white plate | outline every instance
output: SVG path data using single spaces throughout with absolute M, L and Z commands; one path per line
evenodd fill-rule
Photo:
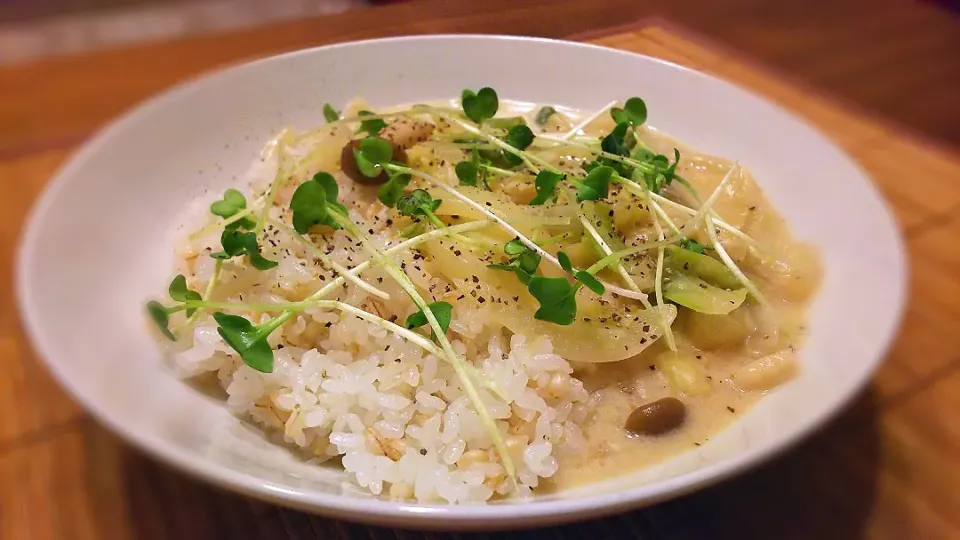
M 784 110 L 731 84 L 660 60 L 599 47 L 549 40 L 483 36 L 432 36 L 356 42 L 296 52 L 231 68 L 179 86 L 130 112 L 89 141 L 52 180 L 35 207 L 24 234 L 17 269 L 17 294 L 25 325 L 35 347 L 60 383 L 101 421 L 141 449 L 185 471 L 229 489 L 308 511 L 381 524 L 454 529 L 550 524 L 642 506 L 706 486 L 752 466 L 793 444 L 838 411 L 864 385 L 883 357 L 898 326 L 904 300 L 905 267 L 901 240 L 885 204 L 863 172 L 829 140 Z M 165 367 L 143 325 L 143 301 L 162 292 L 172 267 L 171 230 L 192 197 L 234 185 L 264 143 L 283 126 L 305 127 L 322 123 L 322 102 L 341 104 L 360 94 L 376 106 L 459 96 L 462 89 L 492 86 L 505 98 L 596 109 L 611 100 L 640 95 L 649 105 L 651 124 L 705 151 L 736 159 L 753 171 L 765 192 L 799 236 L 821 247 L 827 274 L 810 315 L 811 338 L 802 352 L 803 371 L 799 378 L 771 394 L 727 431 L 699 449 L 651 469 L 578 490 L 519 504 L 432 506 L 390 502 L 343 491 L 341 472 L 303 465 L 241 426 L 222 405 L 175 378 Z

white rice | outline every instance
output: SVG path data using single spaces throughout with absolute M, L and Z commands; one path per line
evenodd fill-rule
M 177 364 L 187 376 L 214 372 L 228 396 L 227 405 L 237 414 L 248 416 L 268 430 L 282 431 L 284 441 L 307 451 L 318 463 L 341 456 L 343 466 L 356 484 L 374 493 L 422 501 L 477 502 L 508 493 L 511 488 L 491 440 L 463 393 L 452 367 L 376 326 L 351 316 L 323 313 L 319 320 L 334 324 L 308 349 L 279 340 L 274 372 L 266 375 L 248 367 L 222 342 L 210 318 L 195 326 L 193 347 L 176 355 Z M 488 411 L 500 424 L 515 464 L 522 490 L 536 488 L 541 478 L 551 478 L 558 466 L 554 453 L 557 447 L 583 444 L 579 424 L 587 414 L 588 395 L 564 359 L 551 353 L 550 341 L 541 338 L 529 344 L 518 334 L 508 338 L 498 331 L 484 341 L 484 351 L 473 363 L 506 391 L 509 402 L 482 391 Z M 296 322 L 285 330 L 284 337 L 295 337 Z M 462 335 L 453 345 L 464 350 Z
M 588 413 L 588 394 L 566 360 L 552 353 L 551 343 L 545 338 L 528 341 L 491 323 L 486 310 L 468 298 L 458 303 L 452 296 L 444 298 L 455 305 L 449 335 L 454 348 L 478 369 L 482 378 L 499 385 L 507 400 L 481 388 L 482 398 L 504 437 L 517 471 L 518 491 L 507 476 L 492 441 L 469 402 L 451 365 L 381 328 L 350 315 L 318 309 L 307 310 L 270 336 L 275 356 L 274 372 L 265 374 L 248 367 L 221 339 L 209 314 L 199 316 L 191 334 L 174 346 L 174 363 L 184 378 L 213 373 L 228 396 L 227 404 L 233 413 L 248 417 L 318 463 L 339 460 L 352 482 L 374 495 L 425 502 L 467 503 L 524 495 L 557 472 L 559 453 L 584 448 L 580 427 Z M 268 303 L 300 300 L 336 275 L 321 266 L 285 232 L 268 230 L 269 242 L 262 242 L 265 256 L 280 263 L 277 268 L 263 272 L 252 269 L 239 258 L 225 262 L 213 301 Z M 374 266 L 361 277 L 391 294 L 392 300 L 374 304 L 364 291 L 351 284 L 335 296 L 350 304 L 402 320 L 414 311 L 411 301 Z M 203 292 L 215 262 L 206 254 L 219 248 L 219 230 L 206 237 L 178 245 L 179 272 L 187 276 L 190 287 Z M 371 216 L 354 198 L 349 182 L 340 177 L 341 201 L 353 206 L 350 217 L 364 230 L 370 230 L 383 247 L 391 244 L 382 216 Z M 349 268 L 368 258 L 343 231 L 328 237 L 328 255 Z M 254 193 L 260 194 L 272 179 L 276 159 L 269 157 L 252 169 Z M 424 288 L 445 283 L 425 272 L 410 271 L 416 262 L 411 253 L 396 258 L 407 264 L 411 279 Z M 271 216 L 289 223 L 282 210 L 294 186 L 280 192 Z M 257 323 L 267 320 L 267 313 L 240 313 Z

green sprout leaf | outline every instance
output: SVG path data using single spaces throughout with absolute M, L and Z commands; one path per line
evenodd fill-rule
M 455 169 L 460 180 L 461 185 L 466 185 L 481 186 L 488 190 L 490 189 L 487 180 L 488 174 L 487 167 L 491 165 L 492 161 L 484 156 L 477 148 L 473 148 L 471 154 L 469 162 L 472 166 L 463 166 Z M 503 153 L 499 151 L 495 151 L 491 151 L 497 159 L 502 159 Z M 504 165 L 509 165 L 504 159 Z M 470 184 L 471 180 L 475 183 Z
M 169 296 L 174 300 L 179 302 L 196 301 L 201 301 L 202 297 L 199 292 L 188 289 L 184 275 L 177 275 L 171 282 L 168 288 Z M 196 310 L 196 308 L 188 308 L 185 313 L 189 318 Z
M 504 139 L 504 142 L 519 150 L 524 150 L 530 146 L 534 139 L 534 135 L 531 129 L 525 125 L 518 125 L 511 128 Z
M 516 267 L 529 275 L 533 275 L 536 271 L 541 261 L 541 256 L 537 252 L 525 248 L 523 252 L 516 258 Z
M 334 109 L 329 103 L 325 103 L 323 107 L 323 114 L 326 121 L 331 123 L 339 120 L 340 116 L 339 112 Z
M 408 173 L 396 171 L 388 169 L 388 181 L 378 188 L 378 198 L 385 206 L 393 208 L 404 194 L 404 189 L 409 183 L 412 177 Z
M 244 243 L 241 239 L 242 235 L 254 233 L 244 233 L 234 230 L 225 230 L 221 235 L 221 243 L 222 251 L 212 253 L 210 257 L 223 260 L 227 260 L 244 253 Z
M 384 120 L 377 118 L 372 118 L 374 119 L 363 120 L 356 134 L 365 133 L 371 136 L 377 136 L 384 127 L 388 126 Z M 358 116 L 374 116 L 374 112 L 364 110 L 358 112 Z
M 681 247 L 685 249 L 694 253 L 700 254 L 704 254 L 706 247 L 698 242 L 692 239 L 686 238 L 682 238 L 679 243 Z
M 668 157 L 664 155 L 655 153 L 645 148 L 642 148 L 635 153 L 636 159 L 642 159 L 653 166 L 653 170 L 648 172 L 640 172 L 639 169 L 632 175 L 636 179 L 642 179 L 649 190 L 655 193 L 660 193 L 664 187 L 672 184 L 673 180 L 680 178 L 676 173 L 676 169 L 679 163 L 680 157 L 680 150 L 674 149 L 674 160 L 671 164 Z M 677 181 L 686 182 L 681 179 Z
M 535 177 L 535 182 L 536 196 L 530 201 L 530 205 L 543 205 L 549 200 L 556 200 L 556 188 L 559 182 L 564 178 L 563 174 L 547 170 L 543 170 Z
M 659 155 L 655 152 L 647 147 L 642 145 L 637 148 L 631 158 L 640 161 L 651 162 Z
M 225 230 L 221 236 L 221 243 L 223 251 L 210 254 L 215 258 L 225 260 L 244 254 L 248 257 L 250 264 L 259 270 L 267 270 L 276 267 L 279 263 L 266 259 L 261 255 L 256 236 L 253 232 L 248 232 L 244 233 L 236 230 Z
M 527 273 L 514 264 L 507 264 L 496 263 L 492 264 L 487 264 L 487 269 L 511 272 L 515 273 L 520 281 L 525 285 L 529 282 L 531 275 Z
M 629 150 L 625 143 L 625 138 L 629 125 L 627 122 L 620 122 L 615 127 L 607 136 L 602 139 L 601 144 L 601 149 L 606 152 L 622 156 L 629 156 Z
M 557 255 L 558 262 L 563 270 L 571 275 L 573 272 L 573 267 L 570 259 L 568 255 L 560 250 Z
M 669 159 L 665 155 L 657 154 L 649 159 L 649 162 L 659 168 L 664 169 L 669 166 Z
M 156 301 L 151 301 L 147 303 L 146 308 L 149 315 L 158 328 L 164 336 L 173 341 L 177 340 L 169 328 L 169 317 L 168 310 L 163 305 Z
M 246 201 L 244 196 L 240 191 L 231 188 L 226 190 L 222 199 L 211 204 L 210 209 L 211 213 L 220 217 L 227 218 L 246 208 Z
M 265 373 L 273 372 L 274 359 L 273 352 L 267 340 L 268 335 L 274 328 L 270 326 L 256 326 L 244 317 L 216 312 L 213 316 L 218 325 L 218 332 L 227 344 L 238 353 L 246 364 L 255 370 Z
M 520 241 L 519 237 L 514 239 L 507 242 L 504 247 L 504 252 L 509 255 L 513 256 L 518 255 L 529 249 Z
M 518 237 L 504 244 L 504 253 L 514 256 L 509 259 L 508 264 L 490 264 L 487 268 L 503 271 L 514 272 L 522 283 L 526 285 L 535 273 L 541 261 L 541 256 L 534 251 L 528 248 L 521 242 Z
M 663 173 L 667 185 L 670 185 L 675 178 L 677 178 L 676 169 L 679 163 L 680 159 L 680 154 L 679 150 L 675 148 L 674 151 L 675 160 Z
M 396 204 L 396 208 L 401 215 L 413 217 L 416 216 L 427 216 L 433 213 L 440 205 L 442 201 L 439 199 L 433 199 L 427 190 L 420 189 L 416 189 L 408 195 L 401 197 Z
M 329 214 L 329 205 L 333 204 L 345 214 L 347 209 L 335 202 L 338 195 L 338 187 L 332 176 L 327 173 L 317 173 L 314 178 L 303 183 L 296 189 L 291 199 L 290 208 L 293 213 L 292 222 L 295 230 L 301 234 L 305 234 L 313 225 L 322 224 L 338 229 L 338 225 Z
M 580 287 L 585 286 L 598 295 L 605 293 L 605 286 L 591 274 L 585 271 L 575 271 L 570 259 L 566 253 L 560 250 L 557 254 L 558 262 L 563 270 L 574 277 L 578 283 L 572 286 L 566 278 L 548 278 L 540 276 L 531 276 L 527 282 L 528 290 L 541 305 L 535 314 L 535 319 L 551 322 L 561 325 L 568 325 L 572 323 L 576 314 L 576 294 Z
M 557 113 L 556 109 L 551 106 L 543 106 L 538 112 L 535 118 L 536 123 L 540 126 L 547 124 L 552 116 Z
M 455 171 L 461 186 L 471 186 L 475 187 L 478 185 L 479 177 L 479 168 L 473 161 L 465 161 L 458 163 L 455 167 Z
M 593 275 L 585 271 L 579 271 L 574 274 L 574 278 L 593 292 L 598 295 L 604 294 L 605 290 L 605 286 Z
M 528 284 L 528 291 L 541 305 L 534 315 L 535 319 L 550 322 L 564 326 L 569 325 L 575 320 L 577 308 L 576 303 L 576 292 L 578 287 L 572 286 L 566 278 L 550 278 L 539 276 L 532 276 Z
M 231 188 L 226 190 L 222 199 L 211 204 L 210 209 L 211 213 L 222 218 L 229 218 L 246 208 L 246 201 L 244 196 L 240 191 Z M 249 218 L 245 217 L 229 224 L 227 228 L 240 228 L 251 229 L 255 227 L 255 222 Z
M 313 176 L 312 181 L 321 185 L 325 192 L 327 204 L 332 206 L 338 210 L 345 216 L 348 212 L 346 207 L 338 201 L 339 195 L 339 186 L 334 178 L 331 174 L 324 172 L 318 172 Z
M 614 169 L 608 166 L 599 166 L 591 169 L 587 175 L 579 185 L 576 194 L 578 201 L 592 201 L 605 198 L 608 192 L 608 186 L 611 179 L 615 173 Z
M 276 267 L 279 263 L 267 259 L 262 256 L 258 250 L 255 251 L 248 248 L 248 259 L 252 266 L 259 270 L 267 270 Z
M 453 307 L 450 303 L 443 301 L 428 304 L 427 307 L 433 314 L 440 326 L 441 330 L 445 333 L 449 327 L 451 320 Z M 427 318 L 422 309 L 410 315 L 406 320 L 405 325 L 408 329 L 417 328 L 428 324 Z M 431 331 L 432 338 L 437 338 Z
M 517 149 L 522 151 L 529 147 L 532 143 L 534 139 L 534 135 L 531 129 L 525 125 L 518 125 L 511 128 L 504 139 L 504 142 Z M 511 166 L 517 166 L 523 163 L 523 159 L 518 154 L 505 150 L 503 150 L 503 159 Z
M 461 99 L 462 107 L 467 117 L 474 122 L 480 125 L 483 121 L 494 117 L 499 107 L 499 103 L 497 93 L 491 88 L 485 87 L 476 92 L 468 89 L 463 91 Z
M 384 166 L 390 162 L 393 156 L 393 150 L 392 146 L 388 141 L 376 136 L 372 136 L 361 140 L 354 152 L 357 165 L 362 174 L 370 178 L 375 178 L 379 176 Z
M 647 116 L 647 108 L 645 103 L 640 97 L 631 97 L 625 103 L 623 108 L 612 108 L 610 112 L 611 116 L 617 124 L 624 123 L 634 126 L 640 126 L 645 123 Z

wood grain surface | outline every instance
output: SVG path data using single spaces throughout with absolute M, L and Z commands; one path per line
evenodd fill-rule
M 907 241 L 911 263 L 910 302 L 903 330 L 874 382 L 842 416 L 795 450 L 732 481 L 685 498 L 607 519 L 545 530 L 510 533 L 510 537 L 579 538 L 820 538 L 935 539 L 960 538 L 960 423 L 953 418 L 960 407 L 960 271 L 960 219 L 953 217 L 960 205 L 960 164 L 948 129 L 933 121 L 925 131 L 945 144 L 906 135 L 900 124 L 854 112 L 792 76 L 784 78 L 733 53 L 731 49 L 667 21 L 623 26 L 600 5 L 628 12 L 630 2 L 571 1 L 555 7 L 562 14 L 535 33 L 557 36 L 576 35 L 599 44 L 657 56 L 715 74 L 764 95 L 801 114 L 831 136 L 871 174 L 893 208 Z M 365 527 L 317 518 L 221 492 L 165 468 L 135 452 L 88 418 L 51 380 L 23 337 L 12 300 L 11 266 L 22 220 L 49 176 L 90 132 L 133 102 L 199 71 L 241 59 L 319 43 L 384 33 L 373 22 L 338 17 L 339 34 L 316 36 L 305 22 L 235 34 L 112 51 L 0 71 L 0 180 L 5 190 L 0 205 L 0 355 L 6 376 L 0 378 L 0 539 L 212 539 L 447 538 L 443 535 Z M 471 19 L 398 19 L 397 33 L 490 30 L 498 18 L 480 13 Z M 533 34 L 536 24 L 520 22 L 542 11 L 537 0 L 502 9 L 501 31 Z M 403 5 L 389 8 L 391 17 L 411 7 Z

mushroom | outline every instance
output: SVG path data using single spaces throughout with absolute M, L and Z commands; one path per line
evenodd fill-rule
M 645 435 L 660 435 L 678 428 L 684 421 L 686 412 L 684 402 L 672 397 L 667 397 L 653 402 L 647 403 L 635 409 L 626 420 L 625 429 L 636 434 Z

